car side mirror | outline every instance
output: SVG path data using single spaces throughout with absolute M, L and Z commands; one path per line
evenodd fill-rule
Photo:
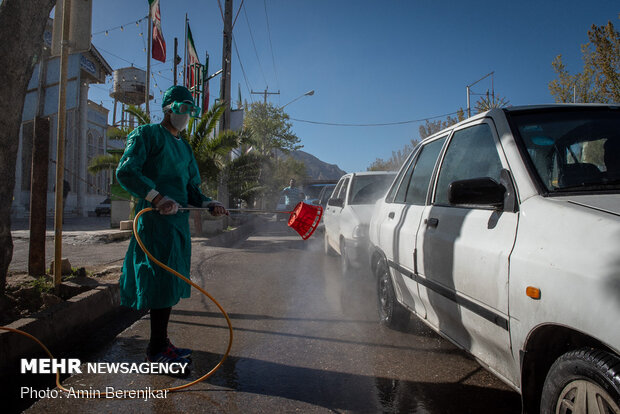
M 330 198 L 327 203 L 328 205 L 338 207 L 343 207 L 344 205 L 344 201 L 340 198 Z
M 457 205 L 489 206 L 499 210 L 503 209 L 504 203 L 504 198 L 506 191 L 505 186 L 488 177 L 483 177 L 472 179 L 455 181 L 450 184 L 448 197 L 450 204 Z

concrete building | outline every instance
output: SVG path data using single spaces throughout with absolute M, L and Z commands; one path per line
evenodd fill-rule
M 64 210 L 66 215 L 86 216 L 99 203 L 106 198 L 109 190 L 109 173 L 101 173 L 95 176 L 88 173 L 87 166 L 92 158 L 106 153 L 107 143 L 108 109 L 88 99 L 89 84 L 105 83 L 106 77 L 112 75 L 112 69 L 93 45 L 90 51 L 70 55 L 68 68 L 66 141 L 65 156 L 65 178 L 70 187 Z M 16 179 L 12 209 L 12 217 L 27 217 L 29 213 L 32 145 L 34 119 L 40 111 L 42 116 L 50 117 L 50 128 L 47 206 L 48 215 L 53 215 L 57 147 L 56 143 L 60 64 L 60 59 L 57 57 L 44 60 L 45 67 L 36 66 L 28 86 L 23 112 L 16 166 Z M 45 39 L 48 49 L 51 42 L 51 24 L 45 34 Z

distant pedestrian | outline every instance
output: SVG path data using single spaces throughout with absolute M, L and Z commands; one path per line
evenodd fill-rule
M 286 210 L 289 211 L 293 209 L 298 203 L 304 200 L 305 196 L 303 192 L 296 186 L 296 180 L 292 177 L 289 182 L 289 186 L 284 188 L 281 193 L 281 194 L 285 199 Z
M 71 190 L 71 189 L 70 185 L 68 181 L 63 179 L 63 205 L 67 206 L 66 205 L 66 202 L 65 204 L 68 195 Z M 55 193 L 56 189 L 56 186 L 54 186 L 53 190 Z

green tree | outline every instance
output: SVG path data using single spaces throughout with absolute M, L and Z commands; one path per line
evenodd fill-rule
M 91 161 L 88 167 L 88 170 L 93 176 L 103 171 L 115 170 L 123 153 L 115 152 L 110 153 L 94 157 Z M 144 125 L 150 123 L 150 118 L 142 108 L 131 105 L 130 104 L 125 110 L 128 114 L 132 115 L 137 119 L 138 125 Z M 108 129 L 107 134 L 108 138 L 114 140 L 125 140 L 132 130 L 130 127 L 118 127 L 114 126 Z
M 232 160 L 228 166 L 227 176 L 228 178 L 228 189 L 231 196 L 237 202 L 244 201 L 249 205 L 253 205 L 255 200 L 265 194 L 269 190 L 268 183 L 265 182 L 263 174 L 265 170 L 272 171 L 271 159 L 254 151 L 250 151 L 242 154 Z
M 95 175 L 101 172 L 110 171 L 113 183 L 110 189 L 111 196 L 117 196 L 123 199 L 131 199 L 133 205 L 133 197 L 123 189 L 116 182 L 115 171 L 119 163 L 122 156 L 122 151 L 118 150 L 114 151 L 110 151 L 106 154 L 97 156 L 92 159 L 88 166 L 88 170 L 90 174 Z M 144 125 L 150 123 L 150 117 L 141 107 L 130 105 L 125 109 L 125 112 L 135 117 L 139 125 Z M 114 140 L 125 140 L 132 130 L 130 127 L 114 127 L 108 129 L 107 134 L 108 138 Z
M 55 4 L 55 0 L 4 0 L 0 5 L 0 39 L 3 49 L 0 55 L 0 95 L 3 99 L 0 105 L 0 158 L 0 174 L 3 178 L 0 183 L 0 295 L 4 294 L 8 269 L 13 253 L 13 245 L 10 231 L 11 225 L 10 215 L 15 181 L 15 171 L 22 114 L 26 91 L 35 65 L 40 57 L 42 52 L 44 30 L 52 8 Z
M 394 171 L 398 170 L 415 147 L 420 141 L 416 139 L 411 139 L 410 143 L 405 145 L 403 148 L 392 152 L 392 156 L 386 160 L 378 158 L 366 169 L 370 171 Z M 444 120 L 436 120 L 432 121 L 426 120 L 424 125 L 419 125 L 419 134 L 421 140 L 465 119 L 464 109 L 460 108 L 456 113 L 456 118 L 449 116 Z
M 425 125 L 421 125 L 419 128 L 420 139 L 424 139 L 429 136 L 465 119 L 465 114 L 463 109 L 460 107 L 456 114 L 456 118 L 449 116 L 444 120 L 438 120 L 432 121 L 426 120 Z
M 214 137 L 214 129 L 225 108 L 223 104 L 216 104 L 199 118 L 191 118 L 187 128 L 181 132 L 181 137 L 188 141 L 196 159 L 205 191 L 210 195 L 214 195 L 217 187 L 217 175 L 224 170 L 229 162 L 229 153 L 248 139 L 244 134 L 231 131 L 225 131 Z M 116 170 L 122 154 L 118 152 L 94 157 L 88 167 L 90 174 L 96 174 L 101 171 Z M 125 111 L 135 117 L 140 125 L 150 124 L 150 118 L 141 107 L 129 106 Z M 111 128 L 108 133 L 109 139 L 125 139 L 133 129 L 129 128 Z
M 407 144 L 401 149 L 392 152 L 392 155 L 389 159 L 385 160 L 378 158 L 366 169 L 369 171 L 395 171 L 399 170 L 407 158 L 419 142 L 419 141 L 412 139 L 409 144 Z
M 194 153 L 199 169 L 205 193 L 213 197 L 217 191 L 217 181 L 220 173 L 225 170 L 230 161 L 230 152 L 245 143 L 250 138 L 245 129 L 239 133 L 231 130 L 223 131 L 216 135 L 214 133 L 216 125 L 226 108 L 224 104 L 220 103 L 216 103 L 211 109 L 203 114 L 201 118 L 197 119 L 191 119 L 187 129 L 182 132 L 182 136 L 188 141 Z
M 562 60 L 562 55 L 556 56 L 552 62 L 552 66 L 557 75 L 557 79 L 552 80 L 549 84 L 550 93 L 554 96 L 556 102 L 573 102 L 573 100 L 584 103 L 595 102 L 605 103 L 620 102 L 620 33 L 616 31 L 612 23 L 608 21 L 607 25 L 601 26 L 592 25 L 588 33 L 589 42 L 581 46 L 582 58 L 584 63 L 582 72 L 571 75 Z
M 252 145 L 247 148 L 252 156 L 246 160 L 242 158 L 234 162 L 236 166 L 242 166 L 242 170 L 237 172 L 237 177 L 243 177 L 247 180 L 241 185 L 234 176 L 230 178 L 235 182 L 231 187 L 236 188 L 238 198 L 244 199 L 250 203 L 260 197 L 264 197 L 267 206 L 274 205 L 282 188 L 286 185 L 291 177 L 295 177 L 301 182 L 307 178 L 306 169 L 304 163 L 287 156 L 288 152 L 302 148 L 300 140 L 292 131 L 292 125 L 289 121 L 289 116 L 280 108 L 268 103 L 255 102 L 251 104 L 245 115 L 244 128 L 248 131 L 249 137 L 248 142 Z
M 299 183 L 303 183 L 307 178 L 307 172 L 305 164 L 301 161 L 296 160 L 291 157 L 281 157 L 283 158 L 276 159 L 273 165 L 273 174 L 266 177 L 265 182 L 267 185 L 268 190 L 266 194 L 270 203 L 275 204 L 277 201 L 283 188 L 289 185 L 290 178 L 294 178 Z
M 274 106 L 270 103 L 266 103 L 254 102 L 246 112 L 244 123 L 244 127 L 251 131 L 254 147 L 260 154 L 267 155 L 271 154 L 275 150 L 280 150 L 286 152 L 299 149 L 303 147 L 300 143 L 300 139 L 291 131 L 292 125 L 289 121 L 289 116 L 280 108 Z

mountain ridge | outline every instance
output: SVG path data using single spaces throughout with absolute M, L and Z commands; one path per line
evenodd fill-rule
M 292 158 L 305 164 L 308 178 L 315 180 L 336 180 L 346 173 L 346 171 L 342 170 L 335 164 L 330 164 L 323 161 L 311 154 L 300 150 L 293 151 L 290 151 L 287 155 Z

